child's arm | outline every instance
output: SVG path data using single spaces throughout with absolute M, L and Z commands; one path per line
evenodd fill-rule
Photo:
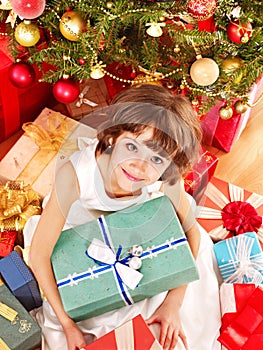
M 182 327 L 180 317 L 180 310 L 184 297 L 186 291 L 187 285 L 184 285 L 169 291 L 163 303 L 147 321 L 148 324 L 159 323 L 161 327 L 159 340 L 164 349 L 174 349 L 180 337 L 186 349 L 188 349 L 187 340 Z M 200 233 L 197 225 L 188 199 L 185 192 L 183 181 L 179 181 L 175 186 L 164 186 L 164 192 L 171 200 L 175 208 L 180 221 L 181 222 L 188 240 L 194 258 L 196 258 L 198 253 L 200 242 Z
M 56 177 L 56 182 L 50 198 L 42 214 L 34 235 L 30 251 L 30 265 L 47 299 L 54 310 L 62 326 L 66 336 L 69 350 L 75 350 L 76 346 L 80 348 L 85 345 L 83 336 L 81 332 L 74 322 L 69 317 L 64 310 L 58 291 L 51 264 L 51 256 L 55 245 L 63 228 L 67 214 L 72 204 L 78 197 L 78 184 L 74 169 L 70 163 L 66 163 L 59 171 Z

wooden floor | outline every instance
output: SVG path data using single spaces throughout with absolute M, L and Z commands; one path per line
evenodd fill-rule
M 229 182 L 253 192 L 263 195 L 263 99 L 261 99 L 259 103 L 251 109 L 251 115 L 246 126 L 239 139 L 232 148 L 229 153 L 225 153 L 214 148 L 210 147 L 209 150 L 220 158 L 214 175 L 228 182 Z M 263 86 L 257 95 L 260 96 L 263 91 Z
M 229 154 L 212 147 L 205 147 L 210 151 L 218 157 L 219 157 L 219 161 L 215 173 L 217 177 L 253 192 L 263 195 L 263 98 L 251 111 L 251 115 L 247 124 L 239 139 L 232 148 Z M 14 143 L 23 133 L 19 132 L 18 133 L 0 145 L 0 159 L 2 159 L 7 151 L 11 148 Z M 55 105 L 54 109 L 66 114 L 68 113 L 63 105 Z M 261 90 L 258 94 L 258 97 L 263 91 L 263 86 Z

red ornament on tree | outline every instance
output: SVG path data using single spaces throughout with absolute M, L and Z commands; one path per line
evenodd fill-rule
M 192 17 L 198 20 L 198 21 L 202 21 L 207 19 L 213 15 L 216 9 L 216 0 L 190 0 L 188 4 L 188 11 Z
M 78 97 L 80 93 L 80 90 L 79 83 L 70 78 L 66 79 L 62 78 L 55 83 L 53 87 L 53 94 L 56 100 L 61 103 L 66 104 L 74 102 Z
M 46 3 L 45 0 L 12 0 L 11 3 L 13 11 L 20 17 L 24 19 L 33 19 L 39 17 L 44 11 Z
M 243 24 L 238 20 L 231 22 L 228 25 L 227 30 L 227 34 L 230 40 L 235 43 L 240 44 L 248 42 L 249 39 L 252 33 L 252 26 L 250 22 L 245 23 L 247 24 Z
M 11 82 L 15 87 L 20 88 L 24 88 L 28 87 L 34 83 L 36 76 L 35 70 L 34 70 L 33 66 L 25 62 L 16 62 L 11 65 L 8 72 L 9 78 Z

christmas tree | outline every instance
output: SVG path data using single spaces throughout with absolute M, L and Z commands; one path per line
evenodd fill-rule
M 232 116 L 229 107 L 236 109 L 236 113 L 243 113 L 248 107 L 248 94 L 254 82 L 261 77 L 263 70 L 263 51 L 262 40 L 263 6 L 261 0 L 244 1 L 224 0 L 153 1 L 139 1 L 121 0 L 113 1 L 77 0 L 73 1 L 43 0 L 2 0 L 1 20 L 8 22 L 8 32 L 10 39 L 10 48 L 15 60 L 21 60 L 29 64 L 36 63 L 41 67 L 42 62 L 48 62 L 53 68 L 43 74 L 43 80 L 55 84 L 64 80 L 74 87 L 75 81 L 80 82 L 90 78 L 101 79 L 106 75 L 115 80 L 127 85 L 149 82 L 162 84 L 176 93 L 182 93 L 188 96 L 201 116 L 220 100 L 226 101 L 221 111 L 221 117 L 226 119 Z M 115 63 L 127 68 L 125 77 L 118 75 L 118 69 L 109 69 Z

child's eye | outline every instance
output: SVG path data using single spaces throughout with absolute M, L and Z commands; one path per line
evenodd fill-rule
M 132 143 L 127 143 L 126 146 L 128 150 L 133 152 L 137 151 L 137 147 Z
M 161 158 L 157 156 L 154 156 L 150 159 L 156 164 L 162 164 L 163 162 L 162 158 Z

